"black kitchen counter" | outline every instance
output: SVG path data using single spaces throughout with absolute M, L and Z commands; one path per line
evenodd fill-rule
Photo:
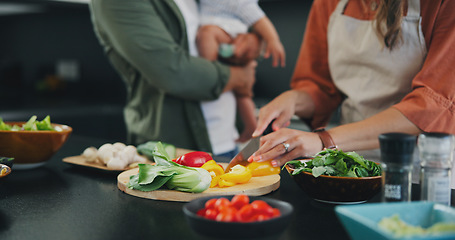
M 128 195 L 117 189 L 117 173 L 75 166 L 62 162 L 63 157 L 78 155 L 88 146 L 99 146 L 107 142 L 106 140 L 72 135 L 59 152 L 42 167 L 30 170 L 14 170 L 8 177 L 0 179 L 0 240 L 21 239 L 51 240 L 56 239 L 82 239 L 86 240 L 99 239 L 199 239 L 203 237 L 191 230 L 184 217 L 182 209 L 184 202 L 174 202 L 145 199 Z M 278 239 L 350 239 L 336 216 L 333 205 L 320 203 L 311 199 L 295 184 L 286 171 L 282 171 L 280 189 L 265 196 L 286 201 L 294 206 L 294 212 L 291 224 Z M 418 185 L 413 185 L 413 195 L 418 194 Z M 379 194 L 370 201 L 379 201 Z M 222 162 L 228 159 L 215 159 Z

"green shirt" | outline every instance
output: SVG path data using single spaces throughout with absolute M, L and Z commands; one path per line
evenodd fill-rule
M 213 100 L 218 98 L 228 81 L 230 72 L 229 67 L 218 62 L 211 62 L 202 58 L 192 57 L 189 53 L 184 19 L 173 0 L 91 0 L 90 8 L 95 32 L 109 59 L 127 85 L 127 101 L 124 112 L 128 135 L 128 141 L 133 144 L 138 144 L 151 140 L 157 140 L 173 144 L 179 147 L 212 152 L 204 118 L 200 106 L 200 101 Z

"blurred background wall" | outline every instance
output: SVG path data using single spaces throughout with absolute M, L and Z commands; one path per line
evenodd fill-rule
M 54 122 L 65 123 L 73 126 L 78 134 L 91 135 L 100 124 L 105 124 L 107 130 L 103 133 L 98 131 L 99 136 L 123 140 L 125 130 L 123 125 L 122 108 L 125 98 L 125 89 L 123 83 L 105 57 L 93 31 L 87 4 L 41 0 L 0 0 L 0 116 L 5 120 L 26 120 L 33 114 L 43 117 L 49 114 Z M 289 84 L 299 50 L 312 0 L 260 0 L 260 5 L 275 25 L 285 47 L 287 58 L 286 68 L 271 68 L 271 60 L 260 60 L 257 71 L 257 79 L 254 91 L 258 108 L 289 88 Z

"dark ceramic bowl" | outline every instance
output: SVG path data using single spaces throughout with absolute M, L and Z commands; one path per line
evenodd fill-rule
M 196 214 L 198 210 L 204 208 L 206 202 L 210 199 L 223 197 L 231 200 L 233 196 L 215 196 L 199 198 L 185 204 L 183 208 L 183 211 L 188 223 L 193 230 L 201 235 L 208 237 L 231 239 L 261 239 L 279 236 L 286 228 L 290 222 L 293 210 L 292 205 L 286 202 L 269 198 L 249 196 L 251 202 L 255 200 L 262 200 L 266 202 L 271 206 L 280 210 L 282 216 L 263 221 L 243 223 L 239 222 L 220 222 L 204 218 Z
M 372 198 L 381 191 L 382 183 L 382 176 L 355 178 L 357 177 L 341 177 L 322 175 L 316 178 L 311 173 L 303 172 L 297 175 L 291 175 L 294 170 L 293 165 L 289 164 L 285 166 L 291 176 L 300 188 L 312 198 L 322 202 L 340 204 L 359 203 L 364 202 Z M 305 162 L 309 160 L 301 160 Z
M 42 165 L 56 153 L 66 141 L 72 132 L 72 128 L 68 126 L 59 124 L 53 124 L 51 125 L 59 131 L 14 131 L 0 130 L 0 156 L 5 157 L 14 158 L 14 169 L 24 169 L 37 167 Z M 7 124 L 20 126 L 26 123 L 24 122 L 6 122 Z

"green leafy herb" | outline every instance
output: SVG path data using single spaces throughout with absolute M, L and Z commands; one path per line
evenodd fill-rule
M 52 126 L 50 119 L 50 116 L 48 115 L 41 121 L 37 121 L 37 117 L 36 116 L 32 116 L 26 123 L 21 126 L 16 125 L 10 126 L 12 125 L 6 124 L 0 117 L 0 130 L 4 130 L 19 131 L 23 130 L 24 131 L 53 131 L 55 130 Z
M 156 190 L 164 186 L 170 189 L 187 192 L 202 192 L 209 188 L 212 179 L 210 174 L 206 169 L 189 167 L 178 164 L 172 161 L 160 141 L 156 143 L 153 155 L 156 165 L 144 164 L 139 164 L 139 174 L 130 177 L 130 181 L 128 182 L 127 187 L 142 191 L 151 191 Z
M 314 177 L 318 177 L 321 175 L 348 177 L 365 177 L 380 176 L 382 171 L 380 165 L 365 159 L 355 152 L 343 152 L 342 150 L 334 149 L 325 149 L 314 156 L 311 160 L 304 162 L 297 160 L 288 162 L 285 164 L 292 164 L 295 170 L 293 171 L 292 175 L 300 174 L 302 171 L 312 173 Z
M 2 118 L 0 118 L 0 130 L 7 130 L 7 131 L 11 130 L 12 126 L 5 123 L 4 123 Z
M 41 121 L 35 121 L 36 127 L 39 130 L 45 130 L 52 131 L 55 129 L 52 126 L 49 115 L 48 115 Z

